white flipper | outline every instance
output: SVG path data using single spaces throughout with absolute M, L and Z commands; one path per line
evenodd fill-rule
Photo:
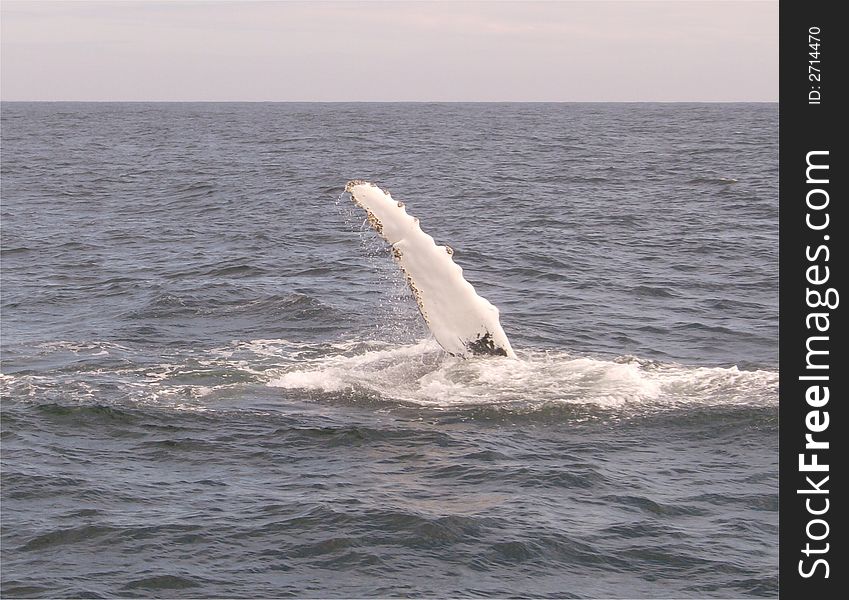
M 452 260 L 453 250 L 449 247 L 436 245 L 432 237 L 421 230 L 418 220 L 407 213 L 403 203 L 393 199 L 391 195 L 372 183 L 357 180 L 348 182 L 346 189 L 356 204 L 367 212 L 369 224 L 392 246 L 393 255 L 404 273 L 423 317 L 438 343 L 449 353 L 458 356 L 482 354 L 516 357 L 500 324 L 498 309 L 475 292 L 474 287 L 463 278 L 462 269 Z

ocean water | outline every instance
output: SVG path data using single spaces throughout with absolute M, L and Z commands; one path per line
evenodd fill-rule
M 778 592 L 777 104 L 123 104 L 3 103 L 2 124 L 2 597 L 610 597 L 772 597 Z M 386 248 L 342 191 L 353 178 L 372 180 L 403 201 L 437 242 L 451 244 L 469 282 L 501 310 L 501 322 L 519 358 L 454 359 L 433 342 Z

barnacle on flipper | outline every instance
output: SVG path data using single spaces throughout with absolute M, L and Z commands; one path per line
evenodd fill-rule
M 382 234 L 383 226 L 380 220 L 372 213 L 368 211 L 367 215 L 367 219 L 369 223 L 378 234 Z
M 402 266 L 401 269 L 404 274 L 407 283 L 414 297 L 420 312 L 426 323 L 430 324 L 430 321 L 426 310 L 424 306 L 424 302 L 420 291 L 407 271 Z
M 346 184 L 345 191 L 352 194 L 352 189 L 358 185 L 364 185 L 375 186 L 371 183 L 363 180 L 351 180 Z

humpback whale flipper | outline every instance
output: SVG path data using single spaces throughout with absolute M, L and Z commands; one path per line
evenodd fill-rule
M 355 180 L 347 183 L 346 189 L 356 205 L 366 210 L 368 222 L 392 247 L 392 253 L 404 274 L 422 315 L 438 343 L 451 355 L 466 356 L 478 354 L 500 355 L 515 358 L 515 354 L 500 324 L 498 308 L 476 293 L 474 287 L 463 278 L 462 269 L 452 260 L 453 250 L 447 246 L 437 246 L 432 237 L 421 230 L 418 219 L 406 213 L 404 204 L 393 199 L 391 195 L 372 183 Z

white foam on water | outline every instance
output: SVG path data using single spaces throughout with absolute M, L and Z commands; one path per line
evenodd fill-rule
M 393 346 L 379 345 L 377 349 L 370 349 L 358 354 L 348 353 L 355 345 L 351 343 L 334 344 L 329 347 L 335 353 L 297 363 L 291 369 L 278 374 L 268 382 L 269 386 L 290 389 L 311 389 L 329 392 L 348 390 L 366 389 L 380 393 L 380 389 L 394 380 L 402 386 L 412 371 L 422 369 L 425 357 L 442 354 L 438 346 L 431 340 L 426 340 L 417 344 Z M 363 385 L 369 378 L 375 378 L 372 386 Z M 304 365 L 313 365 L 318 368 L 299 369 Z
M 125 351 L 130 350 L 125 346 L 111 342 L 101 341 L 92 341 L 90 342 L 78 341 L 56 340 L 54 341 L 45 342 L 35 345 L 45 354 L 49 354 L 62 351 L 94 356 L 108 355 L 116 351 Z
M 73 371 L 62 369 L 40 373 L 3 373 L 0 380 L 5 395 L 32 401 L 88 402 L 105 399 L 182 410 L 212 410 L 223 401 L 230 406 L 254 398 L 256 388 L 279 388 L 281 392 L 294 393 L 296 398 L 315 402 L 346 397 L 353 401 L 364 398 L 436 409 L 487 406 L 532 410 L 552 404 L 584 405 L 607 409 L 632 409 L 638 412 L 701 406 L 776 406 L 778 401 L 778 373 L 770 370 L 741 370 L 736 367 L 701 367 L 651 361 L 629 356 L 613 358 L 577 355 L 563 351 L 521 350 L 516 359 L 504 357 L 474 357 L 465 359 L 449 355 L 431 338 L 412 344 L 367 340 L 346 340 L 330 343 L 298 343 L 281 339 L 236 340 L 222 347 L 181 349 L 156 357 L 161 362 L 153 364 L 145 362 Z M 88 355 L 94 343 L 79 348 Z M 68 351 L 65 345 L 53 347 L 54 351 Z
M 698 367 L 641 360 L 633 357 L 610 359 L 571 355 L 563 352 L 521 351 L 517 360 L 500 357 L 461 359 L 446 355 L 430 340 L 416 344 L 368 350 L 358 354 L 334 353 L 291 365 L 279 370 L 269 370 L 268 386 L 325 393 L 351 392 L 380 398 L 431 407 L 453 407 L 465 405 L 521 405 L 532 406 L 552 403 L 587 404 L 610 408 L 645 406 L 655 409 L 674 408 L 689 405 L 742 405 L 763 406 L 777 403 L 778 373 L 771 371 L 742 371 L 734 367 Z

